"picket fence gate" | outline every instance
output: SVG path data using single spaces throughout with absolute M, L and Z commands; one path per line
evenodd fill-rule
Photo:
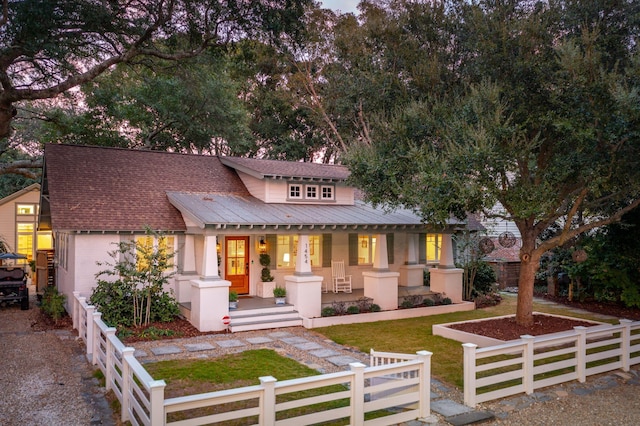
M 106 390 L 112 390 L 121 404 L 121 420 L 130 422 L 134 425 L 197 425 L 246 419 L 251 419 L 261 425 L 293 426 L 341 420 L 351 425 L 384 426 L 419 419 L 427 420 L 430 416 L 430 396 L 431 352 L 420 351 L 413 355 L 370 351 L 371 366 L 353 362 L 348 371 L 280 381 L 271 376 L 261 377 L 259 385 L 168 399 L 164 397 L 165 381 L 154 380 L 134 356 L 134 348 L 127 347 L 116 337 L 116 329 L 108 326 L 101 320 L 101 314 L 75 291 L 73 303 L 73 325 L 86 345 L 87 359 L 104 373 Z M 183 412 L 196 409 L 209 409 L 207 413 L 188 419 L 182 419 Z M 308 408 L 319 404 L 336 407 L 318 411 Z M 283 397 L 291 394 L 302 395 L 296 399 Z M 240 405 L 229 410 L 228 404 Z M 313 396 L 304 396 L 310 390 Z
M 630 366 L 640 363 L 640 321 L 620 320 L 620 324 L 614 325 L 606 324 L 589 327 L 576 327 L 571 331 L 534 337 L 526 335 L 520 339 L 489 347 L 479 348 L 473 343 L 463 343 L 464 357 L 464 404 L 473 408 L 479 403 L 521 393 L 531 394 L 537 389 L 574 380 L 584 382 L 587 376 L 619 369 L 629 372 Z

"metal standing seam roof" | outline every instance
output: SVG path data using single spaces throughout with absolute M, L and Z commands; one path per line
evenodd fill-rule
M 243 196 L 220 194 L 201 193 L 167 192 L 169 200 L 181 213 L 202 227 L 209 225 L 230 226 L 323 226 L 345 225 L 350 226 L 378 225 L 399 226 L 426 226 L 418 215 L 406 209 L 400 209 L 390 212 L 386 212 L 382 209 L 373 207 L 365 202 L 357 200 L 354 205 L 286 204 L 273 204 L 265 203 L 252 196 Z

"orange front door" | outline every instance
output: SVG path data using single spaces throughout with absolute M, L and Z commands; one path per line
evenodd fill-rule
M 225 279 L 231 282 L 231 286 L 230 290 L 235 291 L 239 294 L 245 294 L 249 293 L 249 237 L 226 237 L 225 242 L 226 246 L 225 255 Z

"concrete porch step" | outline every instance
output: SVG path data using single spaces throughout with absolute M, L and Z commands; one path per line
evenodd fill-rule
M 275 305 L 246 310 L 229 311 L 230 320 L 229 331 L 234 332 L 278 328 L 296 326 L 302 326 L 302 320 L 293 305 L 286 304 L 284 305 Z

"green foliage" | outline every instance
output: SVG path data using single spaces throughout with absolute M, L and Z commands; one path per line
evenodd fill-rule
M 444 305 L 448 305 L 452 304 L 452 300 L 448 297 L 444 297 L 441 302 L 443 306 Z
M 496 275 L 495 271 L 490 264 L 484 261 L 477 262 L 476 271 L 473 283 L 473 289 L 475 293 L 480 294 L 484 294 L 491 293 L 496 283 Z
M 238 293 L 235 291 L 229 291 L 229 295 L 228 296 L 229 302 L 234 302 L 238 301 Z
M 330 307 L 324 307 L 321 312 L 321 316 L 324 317 L 336 316 L 336 312 L 334 308 Z
M 113 262 L 97 263 L 108 268 L 96 273 L 97 285 L 89 299 L 103 315 L 103 321 L 112 326 L 143 326 L 155 321 L 171 321 L 179 312 L 178 304 L 172 293 L 165 291 L 164 287 L 174 273 L 170 271 L 175 253 L 167 251 L 164 235 L 147 230 L 147 242 L 157 241 L 157 245 L 147 244 L 143 241 L 124 241 L 116 244 L 117 248 L 108 254 Z
M 352 305 L 347 308 L 347 314 L 359 314 L 360 312 L 360 311 L 359 307 L 355 305 Z
M 426 307 L 430 307 L 435 305 L 435 301 L 433 299 L 429 298 L 425 298 L 424 301 L 424 303 Z
M 377 304 L 372 304 L 370 307 L 370 312 L 379 312 L 381 311 L 381 307 Z
M 269 267 L 271 262 L 271 258 L 269 254 L 265 253 L 261 253 L 259 257 L 259 262 L 263 267 L 261 271 L 261 282 L 271 282 L 275 279 L 271 274 Z
M 66 300 L 66 296 L 58 292 L 57 288 L 54 286 L 47 286 L 42 299 L 42 303 L 41 307 L 44 313 L 50 317 L 57 323 L 62 317 L 66 313 L 64 305 Z
M 274 297 L 280 298 L 281 297 L 285 297 L 286 295 L 286 289 L 283 287 L 276 286 L 275 288 L 274 286 L 273 293 Z

